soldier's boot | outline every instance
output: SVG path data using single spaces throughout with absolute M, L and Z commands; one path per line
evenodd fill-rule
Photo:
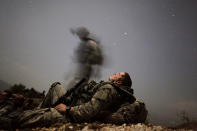
M 111 114 L 107 117 L 106 118 L 104 122 L 116 124 L 131 123 L 144 123 L 146 119 L 148 111 L 147 111 L 144 103 L 137 101 L 136 101 L 132 104 L 127 104 L 123 106 L 122 106 L 115 112 Z
M 67 92 L 65 90 L 59 82 L 56 82 L 52 84 L 51 87 L 48 92 L 41 104 L 40 104 L 38 108 L 46 108 L 50 107 L 62 96 Z

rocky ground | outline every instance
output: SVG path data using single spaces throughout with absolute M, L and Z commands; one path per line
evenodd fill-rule
M 160 126 L 153 125 L 149 124 L 147 125 L 139 123 L 140 124 L 125 124 L 121 125 L 107 124 L 100 123 L 94 122 L 96 123 L 89 123 L 73 124 L 69 123 L 63 124 L 57 124 L 53 126 L 46 128 L 47 127 L 42 128 L 26 129 L 17 129 L 17 131 L 26 131 L 30 130 L 35 131 L 193 131 L 197 130 L 197 129 L 178 129 L 168 128 Z
M 185 124 L 182 124 L 178 126 L 169 128 L 161 126 L 158 126 L 150 124 L 139 124 L 141 123 L 135 124 L 125 124 L 121 125 L 107 124 L 95 122 L 96 123 L 87 123 L 75 124 L 71 123 L 59 124 L 54 125 L 50 127 L 41 127 L 29 129 L 16 129 L 16 131 L 59 131 L 187 131 L 197 131 L 197 121 L 193 121 Z M 42 93 L 38 92 L 33 89 L 28 90 L 30 89 L 21 88 L 23 89 L 22 91 L 22 95 L 25 96 L 23 107 L 24 110 L 36 108 L 42 100 L 44 96 L 44 93 Z M 14 93 L 18 93 L 18 92 L 13 92 L 12 90 L 9 92 Z M 0 128 L 0 131 L 4 131 L 5 130 L 1 130 Z M 19 87 L 16 84 L 17 88 Z M 21 94 L 21 92 L 19 92 L 19 94 Z M 37 96 L 36 98 L 34 97 Z

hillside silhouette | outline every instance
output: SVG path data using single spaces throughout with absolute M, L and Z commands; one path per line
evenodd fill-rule
M 0 91 L 3 91 L 11 87 L 11 85 L 6 82 L 2 80 L 0 80 Z

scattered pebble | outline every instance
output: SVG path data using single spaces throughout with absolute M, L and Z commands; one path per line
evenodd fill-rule
M 39 127 L 40 128 L 26 129 L 16 129 L 16 131 L 25 131 L 29 130 L 36 131 L 70 131 L 193 131 L 191 130 L 181 129 L 177 129 L 177 130 L 164 127 L 160 126 L 158 126 L 150 124 L 146 125 L 141 123 L 135 124 L 123 124 L 121 125 L 107 124 L 95 122 L 93 123 L 88 123 L 74 124 L 70 123 L 60 124 L 56 124 L 56 126 L 52 126 L 48 128 L 44 127 L 43 128 Z
M 70 126 L 67 128 L 72 129 L 73 129 L 73 126 Z

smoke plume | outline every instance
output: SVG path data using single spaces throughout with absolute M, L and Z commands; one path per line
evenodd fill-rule
M 103 54 L 103 53 L 100 42 L 95 36 L 94 34 L 90 33 L 90 31 L 85 27 L 79 27 L 75 29 L 71 28 L 73 29 L 70 30 L 72 34 L 77 36 L 80 40 L 78 47 L 74 50 L 74 55 L 75 53 L 74 60 L 74 61 L 77 65 L 77 69 L 75 70 L 74 79 L 69 82 L 68 87 L 69 88 L 76 84 L 78 82 L 83 78 L 85 78 L 87 82 L 88 81 L 90 77 L 99 77 L 100 73 L 100 68 L 103 64 L 103 59 L 104 61 Z

